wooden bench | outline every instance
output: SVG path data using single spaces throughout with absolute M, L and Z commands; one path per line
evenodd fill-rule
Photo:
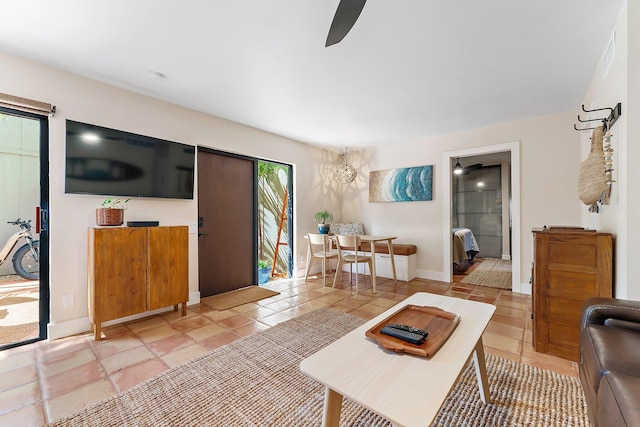
M 418 248 L 414 245 L 408 244 L 392 244 L 393 254 L 399 256 L 408 256 L 416 253 Z M 388 245 L 385 243 L 375 243 L 375 253 L 388 254 Z M 371 252 L 370 243 L 363 243 L 361 246 L 361 251 L 367 252 Z

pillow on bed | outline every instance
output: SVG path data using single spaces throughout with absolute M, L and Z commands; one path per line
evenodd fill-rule
M 352 223 L 332 223 L 330 226 L 330 234 L 337 235 L 364 235 L 364 228 L 362 222 L 354 222 Z

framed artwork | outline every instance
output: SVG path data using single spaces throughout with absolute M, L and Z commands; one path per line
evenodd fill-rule
M 417 201 L 428 201 L 432 200 L 433 165 L 422 166 L 369 172 L 369 202 L 394 202 Z

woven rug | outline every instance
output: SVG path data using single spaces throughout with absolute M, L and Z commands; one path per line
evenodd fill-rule
M 116 396 L 55 422 L 51 426 L 317 426 L 321 423 L 324 395 L 324 387 L 300 372 L 299 365 L 302 360 L 363 323 L 361 318 L 335 310 L 323 308 L 244 338 L 171 369 Z M 473 365 L 468 365 L 443 406 L 433 425 L 440 426 L 588 426 L 589 422 L 580 383 L 577 379 L 488 355 L 487 362 L 491 396 L 495 403 L 485 405 L 480 400 Z M 346 398 L 343 403 L 341 426 L 390 426 L 387 421 Z M 425 399 L 428 399 L 428 383 L 425 387 Z M 378 350 L 372 342 L 372 351 Z
M 273 296 L 278 295 L 278 292 L 258 286 L 251 286 L 204 298 L 200 301 L 203 303 L 217 310 L 225 310 Z
M 460 283 L 464 283 L 484 286 L 503 289 L 512 289 L 512 279 L 511 262 L 512 261 L 492 258 L 486 258 L 469 273 Z

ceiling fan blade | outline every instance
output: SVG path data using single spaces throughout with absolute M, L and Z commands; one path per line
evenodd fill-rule
M 339 42 L 347 35 L 357 20 L 367 0 L 341 0 L 338 6 L 328 34 L 325 47 L 330 46 Z

